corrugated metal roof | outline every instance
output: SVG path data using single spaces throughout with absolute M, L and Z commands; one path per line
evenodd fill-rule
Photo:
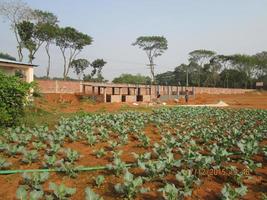
M 28 63 L 20 62 L 6 59 L 0 58 L 0 62 L 5 63 L 15 64 L 20 65 L 24 65 L 37 67 L 39 65 L 36 65 Z

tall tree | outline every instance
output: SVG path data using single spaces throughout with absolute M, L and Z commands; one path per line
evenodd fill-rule
M 50 47 L 52 43 L 54 43 L 56 38 L 58 27 L 57 23 L 59 22 L 57 16 L 50 12 L 46 11 L 38 10 L 34 10 L 33 13 L 34 19 L 39 26 L 40 28 L 40 35 L 44 41 L 45 45 L 45 49 L 48 59 L 48 63 L 46 71 L 46 76 L 49 77 L 50 72 L 51 64 Z
M 6 1 L 0 2 L 0 15 L 2 15 L 10 24 L 11 29 L 15 36 L 15 38 L 17 42 L 17 49 L 18 53 L 19 61 L 22 61 L 23 59 L 23 52 L 22 54 L 23 43 L 20 38 L 19 36 L 18 29 L 18 24 L 19 24 L 24 21 L 28 21 L 28 20 L 32 19 L 32 9 L 25 3 L 20 0 L 8 0 L 10 1 Z
M 197 63 L 198 65 L 198 85 L 200 88 L 201 84 L 201 69 L 203 69 L 205 64 L 208 64 L 210 60 L 216 53 L 212 51 L 208 50 L 204 50 L 200 49 L 202 50 L 195 50 L 189 53 L 189 61 L 192 62 Z
M 262 77 L 266 75 L 267 75 L 267 52 L 265 51 L 258 53 L 253 56 L 254 57 L 256 58 L 257 66 L 257 77 Z
M 138 37 L 134 43 L 131 45 L 136 46 L 136 45 L 140 48 L 145 51 L 149 60 L 149 65 L 151 74 L 151 78 L 153 83 L 155 82 L 155 70 L 154 72 L 155 66 L 154 59 L 159 56 L 161 56 L 164 52 L 164 51 L 168 49 L 168 44 L 166 38 L 162 36 L 140 36 L 142 37 Z
M 19 37 L 20 35 L 21 42 L 26 49 L 28 49 L 29 53 L 29 63 L 33 63 L 31 62 L 35 59 L 35 55 L 36 53 L 44 42 L 45 40 L 43 32 L 43 24 L 37 24 L 35 25 L 34 23 L 27 21 L 22 21 L 24 22 L 20 23 L 17 25 L 18 31 Z
M 50 46 L 54 43 L 57 36 L 58 26 L 53 24 L 45 23 L 40 26 L 40 32 L 44 41 L 45 45 L 45 49 L 48 59 L 48 63 L 46 71 L 46 77 L 49 77 L 50 73 L 51 65 Z
M 235 67 L 237 69 L 241 72 L 243 72 L 246 74 L 247 78 L 246 84 L 246 88 L 248 88 L 248 84 L 249 84 L 251 89 L 253 85 L 252 82 L 252 81 L 256 74 L 257 66 L 258 61 L 257 58 L 249 55 L 246 55 L 237 54 L 230 56 L 230 58 L 232 63 Z
M 91 44 L 93 39 L 89 36 L 80 32 L 79 32 L 75 29 L 71 27 L 66 27 L 64 28 L 59 28 L 57 33 L 56 40 L 56 45 L 59 47 L 63 57 L 64 65 L 63 76 L 64 80 L 65 80 L 69 72 L 70 66 L 71 68 L 71 63 L 81 51 L 84 47 Z M 68 59 L 67 57 L 68 54 Z

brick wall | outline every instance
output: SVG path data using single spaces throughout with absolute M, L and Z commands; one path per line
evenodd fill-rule
M 41 93 L 79 93 L 80 91 L 80 82 L 78 81 L 67 81 L 49 80 L 37 80 L 36 82 L 38 83 Z
M 81 81 L 68 81 L 48 80 L 36 80 L 42 93 L 78 93 L 82 91 L 82 89 L 80 85 Z M 254 90 L 248 89 L 235 89 L 219 88 L 197 87 L 195 87 L 195 94 L 205 94 L 203 93 L 210 94 L 243 94 L 243 93 L 252 91 Z M 151 91 L 153 96 L 156 95 L 157 87 L 159 88 L 160 94 L 164 94 L 167 95 L 169 91 L 170 95 L 172 90 L 174 92 L 178 91 L 176 86 L 152 86 Z M 134 85 L 122 84 L 108 84 L 106 85 L 113 86 L 118 86 L 123 87 L 132 86 Z M 141 92 L 142 94 L 146 94 L 146 90 L 142 87 Z M 122 94 L 127 94 L 127 90 L 126 89 L 122 89 Z M 111 94 L 112 91 L 111 88 L 107 90 L 107 94 Z M 193 88 L 189 87 L 188 87 L 189 92 Z M 88 86 L 86 91 L 90 92 Z M 183 88 L 179 87 L 179 91 L 183 90 L 181 89 Z M 133 93 L 133 89 L 131 89 L 131 93 Z

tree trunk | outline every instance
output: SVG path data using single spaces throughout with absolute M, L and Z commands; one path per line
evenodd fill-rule
M 62 50 L 62 52 L 64 63 L 63 68 L 64 66 L 63 76 L 63 78 L 65 81 L 67 76 L 66 71 L 66 57 L 64 52 Z
M 48 57 L 48 64 L 46 72 L 47 79 L 49 77 L 51 64 L 51 59 L 49 51 L 49 47 L 50 45 L 48 42 L 45 47 L 46 52 Z
M 18 43 L 17 49 L 19 60 L 21 63 L 23 60 L 22 47 L 21 40 L 20 42 L 18 34 L 16 30 L 16 24 L 14 29 L 13 29 L 17 43 Z
M 29 50 L 29 63 L 32 64 L 33 58 L 33 51 L 31 50 Z

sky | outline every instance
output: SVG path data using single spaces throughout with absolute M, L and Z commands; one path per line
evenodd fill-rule
M 31 8 L 44 10 L 52 12 L 59 17 L 59 25 L 63 27 L 70 26 L 75 28 L 80 31 L 89 35 L 93 38 L 93 42 L 91 46 L 86 46 L 77 58 L 85 58 L 91 61 L 98 58 L 103 58 L 107 63 L 103 70 L 104 77 L 110 81 L 121 74 L 126 73 L 149 75 L 149 71 L 147 66 L 148 62 L 145 52 L 135 46 L 131 45 L 137 37 L 155 35 L 164 36 L 168 41 L 168 50 L 161 56 L 155 59 L 156 66 L 155 69 L 156 74 L 172 70 L 177 66 L 183 63 L 187 63 L 189 52 L 198 49 L 207 49 L 215 51 L 219 54 L 253 54 L 267 50 L 267 0 L 55 0 L 24 0 Z M 5 52 L 17 57 L 15 37 L 10 30 L 8 23 L 1 19 L 0 24 L 0 51 Z M 51 75 L 53 76 L 62 77 L 63 69 L 63 59 L 58 47 L 51 47 L 52 62 Z M 47 58 L 43 46 L 36 55 L 35 64 L 39 65 L 35 70 L 36 76 L 44 76 L 47 64 Z M 70 77 L 77 77 L 71 70 Z

